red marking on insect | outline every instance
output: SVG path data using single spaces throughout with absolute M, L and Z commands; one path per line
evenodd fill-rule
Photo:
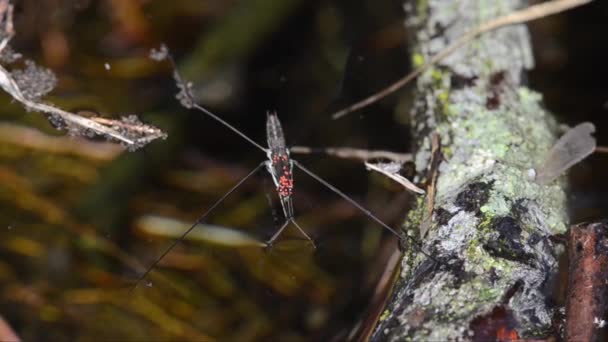
M 284 174 L 279 177 L 279 182 L 278 191 L 280 196 L 284 197 L 291 196 L 293 191 L 293 179 L 290 172 L 286 171 Z

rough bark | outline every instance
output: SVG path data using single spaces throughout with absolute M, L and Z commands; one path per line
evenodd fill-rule
M 568 245 L 569 261 L 569 279 L 566 309 L 565 341 L 606 341 L 606 318 L 608 311 L 608 222 L 598 222 L 596 223 L 585 223 L 572 226 L 570 230 Z
M 556 139 L 557 124 L 543 108 L 541 96 L 525 86 L 525 71 L 533 66 L 529 35 L 525 26 L 517 25 L 490 32 L 473 41 L 418 78 L 415 105 L 412 112 L 412 127 L 417 147 L 415 158 L 417 170 L 421 178 L 426 177 L 431 158 L 431 138 L 436 132 L 440 136 L 443 159 L 440 164 L 429 230 L 422 240 L 423 248 L 431 258 L 409 245 L 402 261 L 402 273 L 372 340 L 405 340 L 438 341 L 503 337 L 545 337 L 551 327 L 554 308 L 549 303 L 552 281 L 557 269 L 558 247 L 549 239 L 552 235 L 565 232 L 567 224 L 565 205 L 564 180 L 560 179 L 548 185 L 540 185 L 530 178 L 530 169 L 537 167 Z M 520 0 L 479 1 L 475 0 L 413 0 L 405 3 L 408 31 L 415 33 L 413 63 L 419 65 L 470 29 L 489 19 L 505 14 L 528 4 Z M 409 216 L 405 227 L 410 235 L 418 233 L 429 210 L 428 201 L 421 199 Z

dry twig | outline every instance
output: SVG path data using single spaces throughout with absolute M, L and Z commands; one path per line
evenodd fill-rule
M 368 170 L 372 170 L 380 173 L 386 176 L 402 185 L 407 189 L 415 193 L 424 194 L 425 192 L 424 190 L 418 187 L 406 178 L 402 176 L 398 173 L 402 165 L 398 163 L 371 163 L 365 162 L 365 165 Z
M 21 341 L 21 340 L 15 332 L 7 322 L 1 317 L 0 318 L 0 340 L 2 341 L 13 342 L 17 342 Z
M 374 94 L 344 109 L 332 114 L 332 119 L 337 119 L 350 113 L 368 106 L 400 89 L 437 63 L 445 58 L 456 50 L 481 34 L 506 26 L 520 24 L 538 19 L 562 12 L 591 2 L 593 0 L 555 0 L 536 5 L 487 21 L 476 28 L 464 34 L 458 39 L 435 55 L 427 62 L 389 86 Z
M 596 146 L 595 151 L 595 152 L 600 153 L 608 153 L 608 146 Z
M 387 159 L 395 162 L 404 163 L 412 160 L 412 155 L 409 153 L 398 153 L 389 151 L 377 150 L 369 150 L 346 147 L 315 148 L 303 146 L 294 146 L 290 148 L 290 152 L 295 153 L 304 154 L 321 153 L 340 158 L 347 159 L 352 159 L 366 161 L 373 159 Z
M 427 187 L 426 210 L 423 216 L 422 222 L 420 226 L 420 236 L 424 237 L 430 228 L 432 221 L 432 217 L 435 203 L 436 185 L 438 174 L 439 165 L 442 159 L 440 137 L 438 133 L 433 133 L 431 140 L 431 159 L 427 179 Z
M 322 153 L 339 158 L 348 159 L 361 160 L 365 162 L 366 168 L 380 173 L 392 179 L 402 185 L 409 190 L 419 194 L 424 194 L 424 190 L 419 188 L 406 178 L 402 176 L 398 173 L 404 163 L 412 160 L 412 155 L 409 153 L 398 153 L 389 151 L 356 149 L 347 147 L 321 148 L 313 148 L 302 146 L 295 146 L 290 148 L 290 152 L 303 154 Z M 373 159 L 387 159 L 392 162 L 387 163 L 370 163 L 368 161 Z

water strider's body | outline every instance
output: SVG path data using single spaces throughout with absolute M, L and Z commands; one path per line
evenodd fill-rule
M 293 164 L 289 155 L 289 151 L 286 147 L 286 143 L 281 125 L 275 112 L 269 112 L 267 115 L 267 121 L 266 126 L 268 147 L 267 154 L 268 160 L 266 163 L 266 167 L 272 178 L 278 195 L 286 218 L 294 217 L 292 201 L 293 187 Z
M 287 226 L 290 222 L 294 224 L 299 231 L 314 245 L 313 241 L 304 231 L 295 220 L 292 197 L 294 184 L 293 177 L 293 162 L 290 158 L 282 128 L 276 112 L 268 112 L 267 117 L 266 128 L 268 148 L 266 151 L 268 159 L 265 163 L 266 168 L 273 180 L 283 211 L 285 218 L 285 222 L 266 244 L 271 245 L 275 240 Z

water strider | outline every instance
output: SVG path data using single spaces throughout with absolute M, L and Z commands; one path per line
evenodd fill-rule
M 194 102 L 190 89 L 190 84 L 184 83 L 179 75 L 175 71 L 174 76 L 181 91 L 178 97 L 183 105 L 188 108 L 193 108 L 212 118 L 228 128 L 266 154 L 267 158 L 238 182 L 201 215 L 195 222 L 158 257 L 137 281 L 134 287 L 138 285 L 165 256 L 180 242 L 219 205 L 232 193 L 237 189 L 249 178 L 261 169 L 265 167 L 272 179 L 283 210 L 285 221 L 272 237 L 264 245 L 269 248 L 291 222 L 314 247 L 313 241 L 295 219 L 293 203 L 294 184 L 293 171 L 294 167 L 302 171 L 347 201 L 368 217 L 396 236 L 402 241 L 408 239 L 424 254 L 430 257 L 413 237 L 400 233 L 386 224 L 372 213 L 347 195 L 295 160 L 290 157 L 290 152 L 287 147 L 281 124 L 275 111 L 267 113 L 266 130 L 268 148 L 263 147 L 252 139 L 224 120 L 210 111 Z

